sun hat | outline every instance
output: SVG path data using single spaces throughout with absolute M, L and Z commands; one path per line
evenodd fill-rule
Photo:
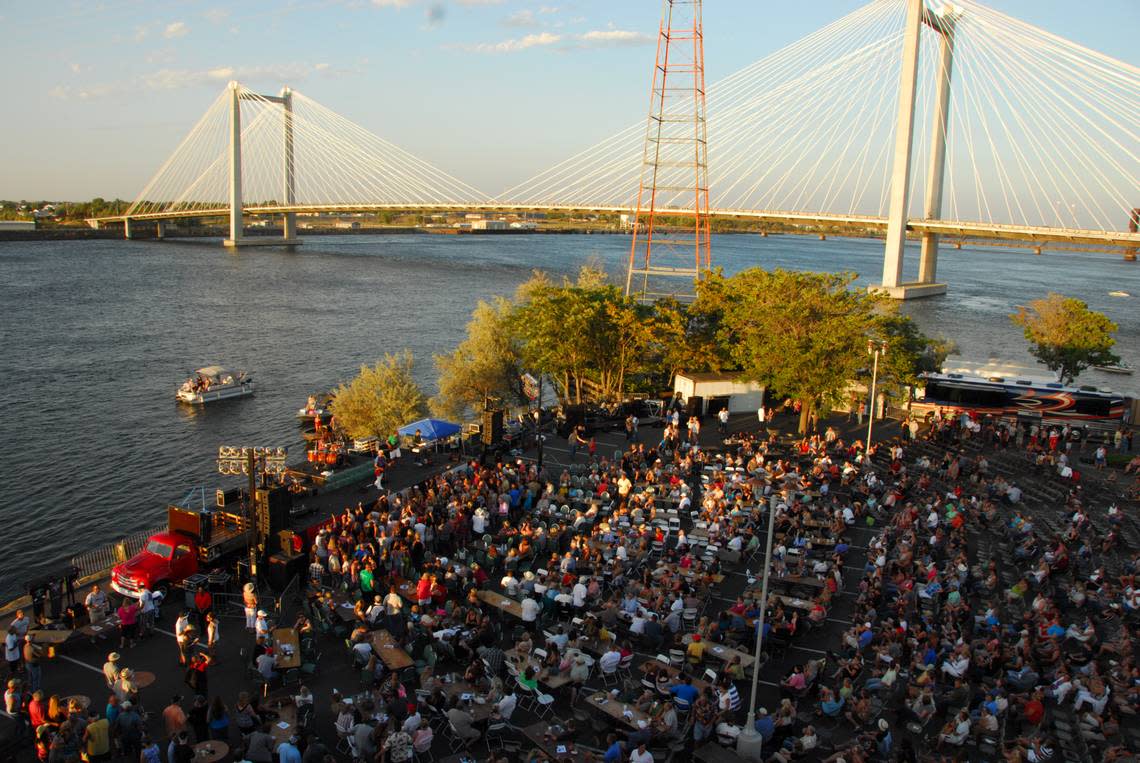
M 120 660 L 121 656 L 116 652 L 112 652 L 108 654 L 107 660 L 111 662 L 116 662 Z
M 878 726 L 880 730 L 885 731 L 889 728 L 889 722 L 885 719 L 881 718 L 878 722 Z
M 264 610 L 258 610 L 257 615 L 259 617 L 266 617 L 268 616 L 266 611 Z

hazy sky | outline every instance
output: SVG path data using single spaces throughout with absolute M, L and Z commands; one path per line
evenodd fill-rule
M 231 78 L 268 93 L 288 84 L 361 125 L 493 195 L 643 117 L 661 4 L 655 0 L 438 0 L 323 0 L 286 2 L 194 3 L 118 0 L 18 4 L 8 0 L 0 4 L 0 63 L 6 73 L 4 119 L 0 120 L 0 198 L 86 199 L 95 196 L 133 198 Z M 709 0 L 705 5 L 706 68 L 711 83 L 856 8 L 860 3 L 834 0 Z M 1140 14 L 1138 0 L 991 0 L 992 7 L 1135 65 Z

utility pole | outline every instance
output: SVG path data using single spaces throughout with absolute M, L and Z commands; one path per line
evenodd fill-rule
M 871 446 L 871 441 L 875 416 L 876 401 L 877 371 L 880 355 L 885 354 L 887 347 L 887 342 L 880 340 L 868 340 L 868 354 L 873 355 L 873 372 L 870 393 L 869 415 L 867 436 L 865 452 L 869 453 Z
M 755 730 L 755 713 L 759 674 L 761 667 L 763 633 L 766 615 L 772 549 L 774 534 L 775 501 L 770 501 L 768 509 L 769 517 L 763 567 L 761 595 L 755 645 L 755 658 L 746 726 L 737 738 L 737 752 L 744 758 L 758 760 L 762 758 L 763 737 Z

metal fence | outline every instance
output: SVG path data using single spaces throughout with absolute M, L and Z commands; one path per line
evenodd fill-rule
M 121 561 L 125 561 L 142 549 L 147 539 L 155 533 L 163 532 L 168 528 L 164 525 L 158 527 L 140 531 L 114 542 L 74 556 L 70 563 L 78 569 L 80 578 L 88 578 L 102 575 Z

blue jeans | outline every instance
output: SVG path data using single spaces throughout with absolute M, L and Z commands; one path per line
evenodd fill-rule
M 37 663 L 27 662 L 26 666 L 29 688 L 30 692 L 34 692 L 42 688 L 42 667 Z
M 693 735 L 694 741 L 698 743 L 710 737 L 715 729 L 715 723 L 707 726 L 698 721 L 694 721 L 693 730 Z

